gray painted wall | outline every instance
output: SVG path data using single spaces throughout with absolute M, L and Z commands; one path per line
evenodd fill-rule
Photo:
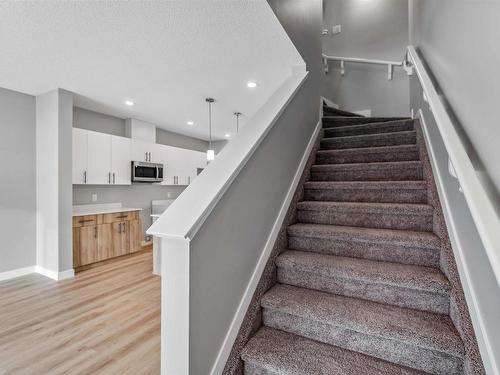
M 203 140 L 190 137 L 172 132 L 163 129 L 157 128 L 156 135 L 156 142 L 161 144 L 188 149 L 205 152 L 208 148 L 208 142 Z
M 268 1 L 306 62 L 310 75 L 265 139 L 221 199 L 191 243 L 190 274 L 190 375 L 203 375 L 208 374 L 263 249 L 309 140 L 319 119 L 321 71 L 321 0 Z
M 470 141 L 470 155 L 474 157 L 476 166 L 485 170 L 491 180 L 492 189 L 496 194 L 500 188 L 500 168 L 498 156 L 500 128 L 496 110 L 500 96 L 500 74 L 498 74 L 498 63 L 500 59 L 500 48 L 498 48 L 498 37 L 500 33 L 500 24 L 497 19 L 500 12 L 500 2 L 483 0 L 474 1 L 466 0 L 423 0 L 415 1 L 411 0 L 410 5 L 412 43 L 418 47 L 455 114 L 458 122 L 463 129 L 463 138 Z
M 36 187 L 35 114 L 35 97 L 0 88 L 0 158 L 2 162 L 0 168 L 0 237 L 2 241 L 0 248 L 0 272 L 36 265 Z
M 359 0 L 325 0 L 323 12 L 323 28 L 329 29 L 329 34 L 323 37 L 323 53 L 330 55 L 401 61 L 408 43 L 408 1 L 394 0 L 377 0 L 373 1 Z M 371 109 L 374 116 L 390 115 L 396 116 L 409 114 L 409 87 L 408 78 L 402 68 L 395 68 L 393 80 L 389 81 L 387 77 L 387 67 L 381 66 L 346 63 L 346 76 L 340 76 L 339 64 L 330 63 L 330 72 L 324 77 L 323 86 L 323 95 L 337 104 L 344 109 L 353 111 Z M 341 34 L 332 35 L 331 26 L 341 24 L 342 30 Z
M 121 202 L 125 206 L 135 208 L 142 208 L 141 215 L 144 233 L 151 224 L 150 213 L 151 215 L 151 200 L 159 200 L 175 198 L 183 191 L 185 187 L 160 186 L 148 184 L 142 184 L 138 183 L 130 186 L 73 185 L 73 204 L 77 205 L 86 204 L 112 203 Z M 125 120 L 115 117 L 75 107 L 73 112 L 74 126 L 80 128 L 120 136 L 125 136 Z M 161 129 L 157 129 L 157 143 L 200 151 L 206 151 L 208 147 L 208 142 L 201 140 L 174 133 Z M 92 203 L 92 194 L 97 194 L 97 201 Z
M 454 291 L 451 295 L 451 311 L 450 315 L 464 342 L 466 355 L 464 375 L 484 373 L 476 370 L 482 368 L 481 359 L 477 351 L 477 344 L 469 325 L 469 317 L 462 312 L 467 306 L 461 306 L 461 296 L 457 295 L 456 290 L 464 289 L 469 309 L 472 315 L 475 304 L 481 307 L 482 319 L 491 334 L 491 345 L 497 347 L 496 352 L 500 352 L 500 337 L 492 332 L 500 332 L 500 298 L 499 287 L 495 277 L 485 249 L 478 232 L 464 196 L 459 190 L 458 181 L 448 173 L 448 154 L 433 114 L 423 99 L 423 91 L 417 76 L 413 75 L 410 81 L 410 93 L 411 105 L 417 111 L 422 108 L 422 114 L 427 128 L 429 140 L 428 151 L 432 150 L 433 162 L 433 172 L 438 188 L 441 183 L 447 197 L 440 196 L 441 202 L 446 219 L 452 245 L 457 261 L 459 256 L 467 266 L 468 276 L 464 275 L 460 262 L 456 261 L 463 286 L 454 285 L 454 279 L 450 278 L 451 285 Z M 479 328 L 476 323 L 475 329 L 478 342 L 482 343 Z M 484 356 L 483 361 L 486 368 L 490 371 L 488 357 Z M 475 298 L 471 299 L 468 293 L 468 287 L 475 292 Z M 453 220 L 456 230 L 451 232 L 450 220 Z
M 105 133 L 117 136 L 125 137 L 125 119 L 123 119 L 84 109 L 78 107 L 74 107 L 73 114 L 73 126 L 79 128 L 94 131 Z

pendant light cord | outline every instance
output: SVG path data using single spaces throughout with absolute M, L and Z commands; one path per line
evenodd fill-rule
M 211 106 L 212 102 L 207 103 L 209 104 L 209 149 L 212 149 L 211 144 L 212 146 L 212 119 Z

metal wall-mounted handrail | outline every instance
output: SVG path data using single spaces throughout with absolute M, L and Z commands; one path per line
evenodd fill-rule
M 407 69 L 412 69 L 407 65 L 405 57 L 402 61 L 398 61 L 382 60 L 351 57 L 333 56 L 322 54 L 324 70 L 327 74 L 329 71 L 329 61 L 340 61 L 340 71 L 342 76 L 346 75 L 345 74 L 345 62 L 352 63 L 370 64 L 379 65 L 387 65 L 388 69 L 388 80 L 392 80 L 393 74 L 393 68 L 396 66 L 403 67 L 407 72 L 409 76 L 413 73 Z

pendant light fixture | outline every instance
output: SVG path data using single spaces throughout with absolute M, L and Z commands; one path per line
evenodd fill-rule
M 208 103 L 209 126 L 209 147 L 207 151 L 207 162 L 214 160 L 215 154 L 214 150 L 212 148 L 212 104 L 216 101 L 212 98 L 206 98 L 206 102 Z
M 236 132 L 238 135 L 239 129 L 239 117 L 243 114 L 240 112 L 235 112 L 234 114 L 236 117 Z

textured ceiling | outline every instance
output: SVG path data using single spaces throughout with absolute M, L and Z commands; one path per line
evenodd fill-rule
M 302 59 L 284 31 L 265 0 L 244 1 L 225 0 L 183 1 L 19 1 L 0 1 L 0 86 L 34 95 L 60 88 L 75 92 L 75 105 L 88 109 L 124 118 L 133 117 L 154 123 L 161 128 L 205 139 L 208 135 L 206 96 L 213 96 L 216 100 L 213 112 L 215 138 L 223 138 L 225 133 L 234 134 L 235 122 L 233 111 L 242 111 L 241 125 L 266 101 L 269 96 L 289 75 L 291 67 L 304 64 Z M 258 87 L 252 90 L 245 87 L 248 80 L 257 81 Z M 133 99 L 136 104 L 132 107 L 124 106 L 124 100 L 128 98 Z M 196 122 L 192 127 L 185 124 L 188 120 Z

